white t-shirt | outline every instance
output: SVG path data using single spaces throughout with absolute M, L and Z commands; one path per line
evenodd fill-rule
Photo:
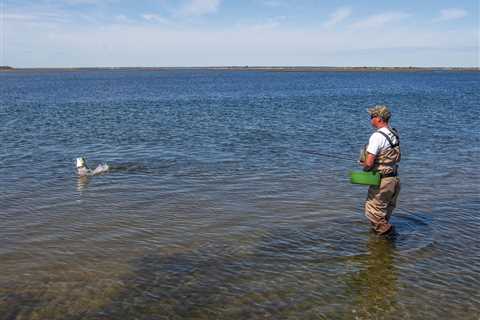
M 369 141 L 366 151 L 376 156 L 380 153 L 391 147 L 389 142 L 388 141 L 385 136 L 378 132 L 377 131 L 381 131 L 388 135 L 394 145 L 398 142 L 396 137 L 395 136 L 390 130 L 389 128 L 385 127 L 379 129 L 371 135 Z

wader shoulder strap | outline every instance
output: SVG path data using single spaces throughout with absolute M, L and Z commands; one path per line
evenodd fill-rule
M 379 130 L 376 131 L 381 134 L 386 138 L 390 145 L 392 149 L 400 145 L 399 142 L 399 137 L 397 133 L 396 135 L 396 131 L 397 130 L 393 129 L 389 131 L 396 137 L 397 141 L 397 142 L 395 145 L 392 141 L 389 136 L 385 133 Z
M 390 132 L 396 137 L 398 144 L 399 145 L 400 140 L 399 135 L 396 129 L 394 128 L 389 128 Z

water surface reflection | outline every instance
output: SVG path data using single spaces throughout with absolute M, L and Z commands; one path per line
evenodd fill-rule
M 367 246 L 367 253 L 360 259 L 358 272 L 354 272 L 346 282 L 348 287 L 349 292 L 353 298 L 352 313 L 356 319 L 390 319 L 395 315 L 397 294 L 398 293 L 397 272 L 395 264 L 396 251 L 395 248 L 395 238 L 388 239 L 371 234 L 368 239 Z

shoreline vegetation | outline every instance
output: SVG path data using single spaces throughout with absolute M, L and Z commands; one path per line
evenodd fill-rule
M 183 70 L 200 70 L 223 71 L 258 71 L 281 72 L 429 72 L 433 71 L 450 72 L 480 72 L 480 67 L 366 67 L 343 67 L 321 66 L 223 66 L 201 67 L 76 67 L 68 68 L 64 67 L 52 68 L 16 68 L 9 66 L 0 66 L 0 72 L 37 71 L 61 71 L 65 72 L 72 71 L 156 71 Z

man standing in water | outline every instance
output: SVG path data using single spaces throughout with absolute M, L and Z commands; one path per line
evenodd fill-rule
M 381 176 L 381 181 L 379 186 L 370 186 L 365 204 L 365 215 L 370 221 L 376 234 L 387 235 L 393 231 L 393 227 L 389 222 L 390 218 L 395 207 L 400 190 L 400 180 L 398 176 L 398 163 L 401 157 L 400 146 L 400 140 L 397 131 L 389 126 L 389 122 L 391 114 L 387 106 L 379 105 L 368 109 L 372 125 L 376 130 L 370 137 L 368 145 L 366 145 L 361 157 L 360 162 L 363 167 L 364 171 L 378 171 Z

